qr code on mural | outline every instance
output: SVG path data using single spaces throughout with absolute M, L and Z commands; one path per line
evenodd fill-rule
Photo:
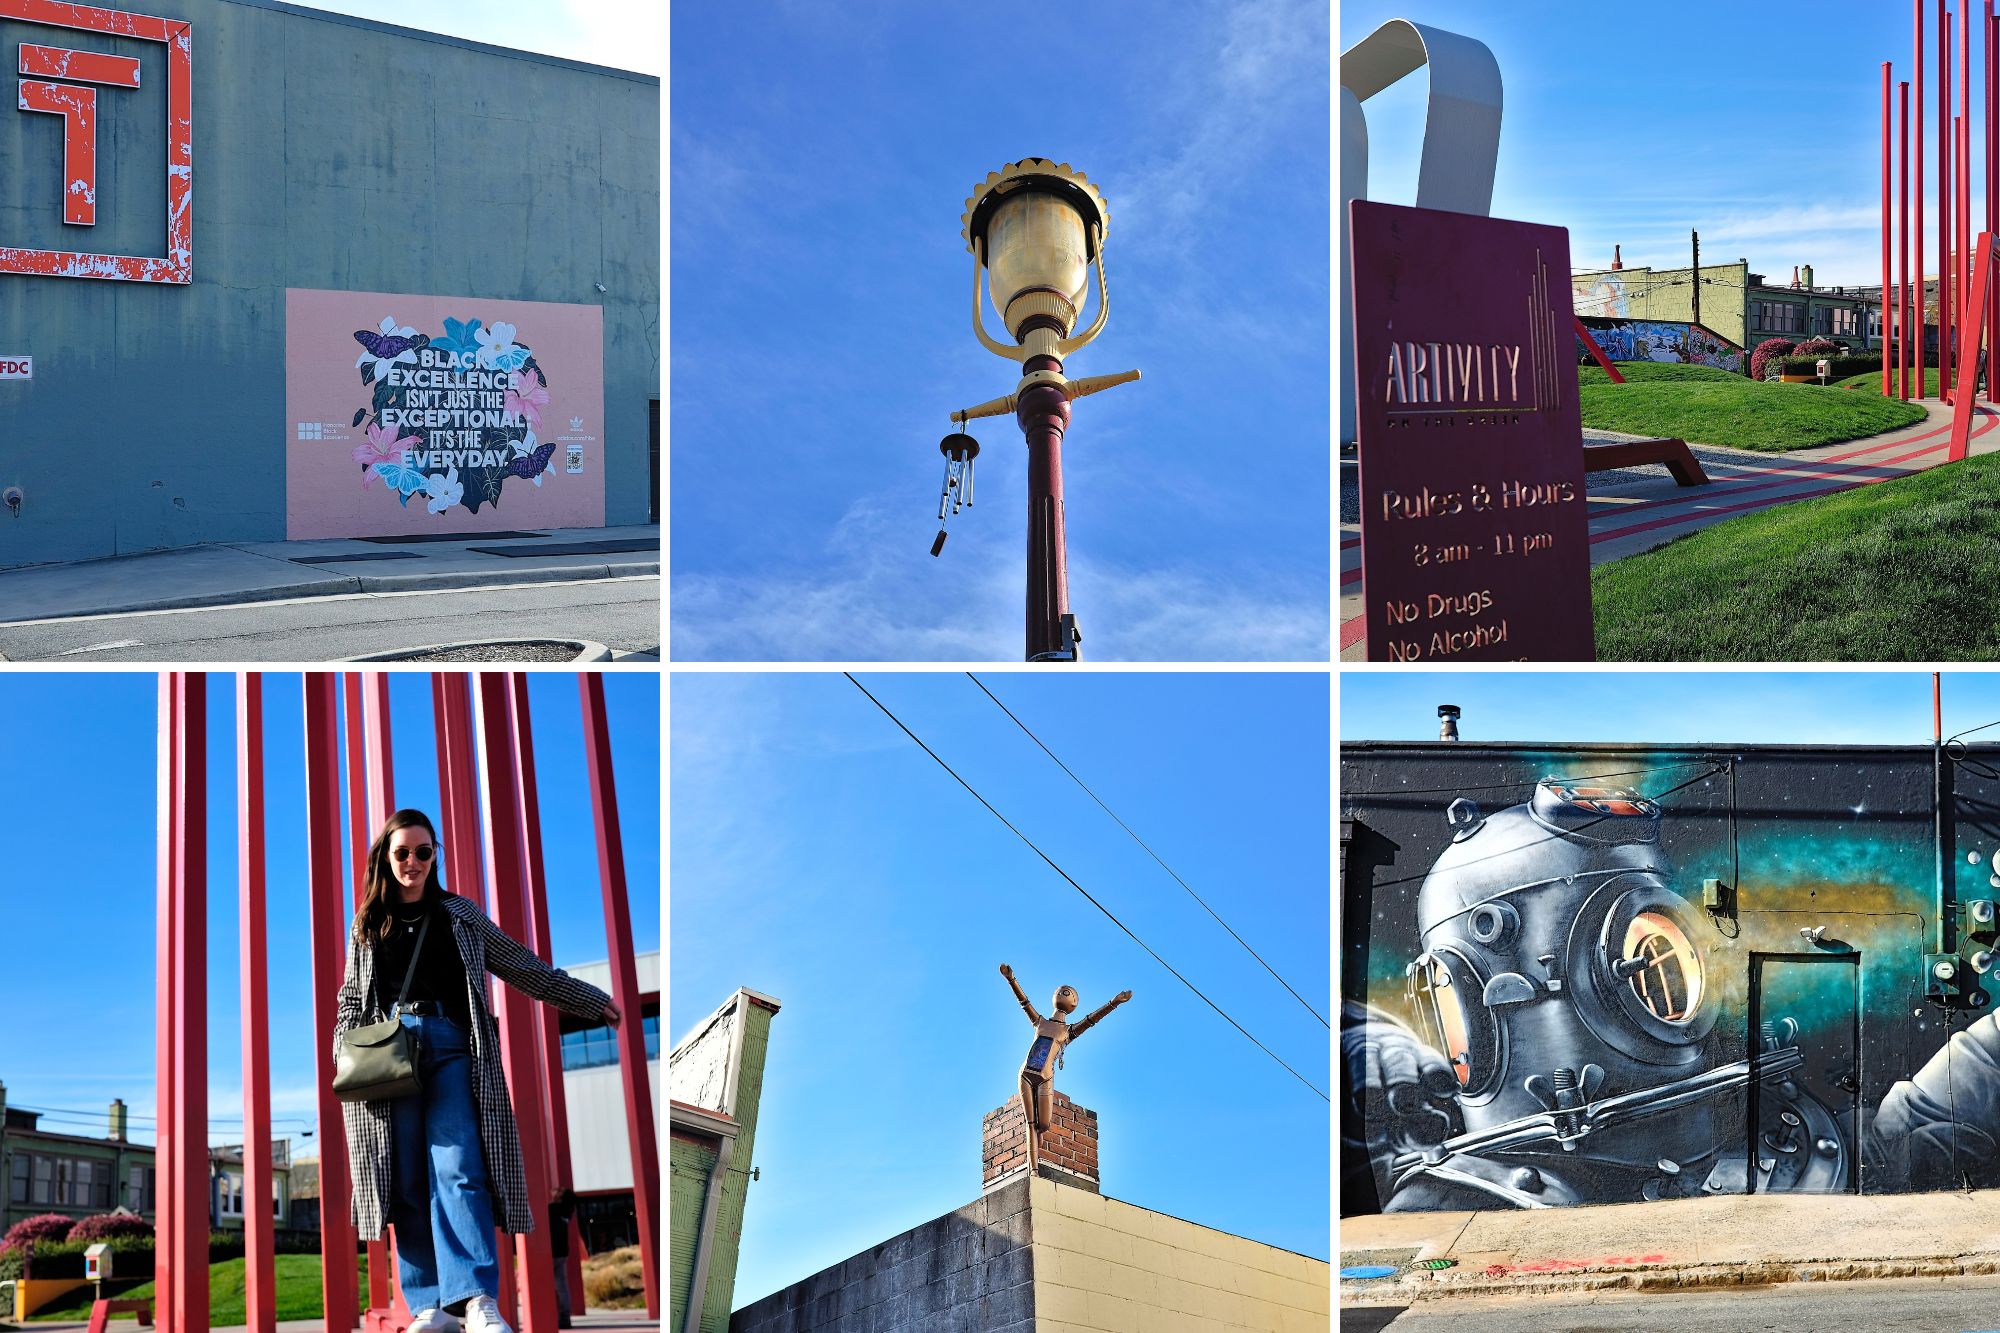
M 325 438 L 325 424 L 320 422 L 297 422 L 297 440 L 321 440 Z

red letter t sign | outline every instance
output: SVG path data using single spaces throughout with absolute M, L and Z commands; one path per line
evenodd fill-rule
M 51 81 L 66 78 L 136 89 L 140 83 L 140 66 L 137 59 L 23 43 L 20 48 L 19 73 L 44 77 L 34 80 L 23 78 L 19 85 L 19 109 L 61 115 L 65 118 L 64 176 L 63 180 L 64 222 L 71 225 L 94 225 L 96 197 L 96 92 L 92 88 Z

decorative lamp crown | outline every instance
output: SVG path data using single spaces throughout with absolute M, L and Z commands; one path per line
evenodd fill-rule
M 1068 164 L 1030 156 L 989 174 L 965 202 L 960 231 L 975 260 L 974 328 L 984 346 L 1013 360 L 1036 355 L 1061 356 L 1091 341 L 1102 328 L 1106 311 L 1102 249 L 1108 226 L 1108 206 L 1098 188 Z M 978 283 L 984 269 L 993 308 L 1018 346 L 1010 348 L 989 337 L 980 323 Z M 1100 298 L 1098 316 L 1086 334 L 1072 338 L 1088 286 L 1088 269 L 1093 260 L 1097 262 Z

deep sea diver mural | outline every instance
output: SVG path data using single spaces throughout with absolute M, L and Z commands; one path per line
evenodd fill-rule
M 1841 755 L 1559 755 L 1444 745 L 1343 749 L 1342 1212 L 1529 1208 L 1722 1194 L 1937 1189 L 2000 1182 L 2000 1035 L 1984 988 L 1999 880 L 1979 847 L 1991 844 L 1985 773 L 1925 750 Z M 1530 771 L 1581 776 L 1496 780 Z M 1941 790 L 1949 810 L 1939 822 L 1931 803 Z

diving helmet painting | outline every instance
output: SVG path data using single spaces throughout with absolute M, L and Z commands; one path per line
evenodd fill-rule
M 1506 1205 L 1537 1207 L 1611 1198 L 1637 1199 L 1744 1190 L 1748 1168 L 1740 1118 L 1718 1114 L 1718 1096 L 1748 1086 L 1752 1062 L 1716 1065 L 1711 1042 L 1718 1010 L 1706 973 L 1706 948 L 1721 937 L 1675 888 L 1660 842 L 1660 806 L 1633 791 L 1543 779 L 1527 802 L 1485 816 L 1469 798 L 1453 801 L 1447 813 L 1453 837 L 1426 877 L 1417 902 L 1422 952 L 1407 967 L 1408 998 L 1430 1049 L 1424 1097 L 1387 1093 L 1405 1131 L 1389 1165 L 1390 1211 Z M 1758 1153 L 1759 1189 L 1837 1188 L 1848 1168 L 1848 1147 L 1831 1112 L 1783 1075 L 1802 1061 L 1788 1020 L 1764 1032 L 1758 1057 L 1760 1120 L 1787 1149 Z M 1397 1043 L 1394 1020 L 1371 1012 L 1369 1042 Z

